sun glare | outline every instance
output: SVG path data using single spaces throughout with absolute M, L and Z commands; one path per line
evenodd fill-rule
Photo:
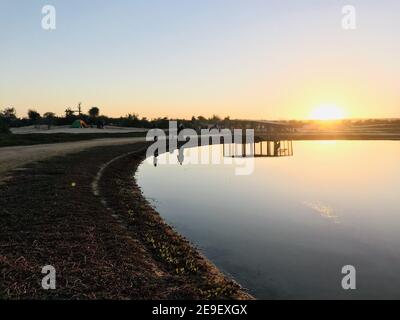
M 333 104 L 325 104 L 319 106 L 313 110 L 312 111 L 310 115 L 310 119 L 317 120 L 336 120 L 343 119 L 345 116 L 343 109 Z

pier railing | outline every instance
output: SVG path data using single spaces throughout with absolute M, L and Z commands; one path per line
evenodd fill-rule
M 223 156 L 227 157 L 286 157 L 293 156 L 293 145 L 291 140 L 267 140 L 251 143 L 235 143 L 223 144 Z

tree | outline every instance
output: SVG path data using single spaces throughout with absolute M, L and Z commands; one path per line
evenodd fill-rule
M 0 134 L 9 134 L 10 132 L 9 127 L 5 120 L 3 116 L 3 114 L 4 113 L 0 112 Z
M 214 114 L 212 118 L 209 120 L 217 122 L 221 121 L 221 119 L 218 115 Z
M 9 108 L 6 108 L 2 111 L 0 113 L 3 120 L 8 126 L 17 119 L 16 117 L 16 113 L 15 108 L 11 107 L 7 107 Z
M 46 120 L 47 126 L 48 124 L 48 126 L 49 131 L 54 122 L 55 116 L 56 115 L 52 112 L 46 112 L 43 116 Z
M 89 113 L 90 117 L 94 119 L 98 117 L 100 112 L 99 108 L 97 107 L 92 107 L 89 111 Z
M 40 113 L 39 113 L 35 110 L 29 109 L 28 112 L 28 116 L 30 120 L 34 123 L 34 124 L 36 128 L 37 124 L 38 121 L 41 117 Z
M 224 128 L 225 126 L 226 128 L 229 127 L 231 121 L 230 120 L 230 116 L 226 116 L 223 121 Z
M 65 111 L 65 116 L 66 118 L 70 118 L 74 116 L 74 112 L 71 108 L 67 108 Z

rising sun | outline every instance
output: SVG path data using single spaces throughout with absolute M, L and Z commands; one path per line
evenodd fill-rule
M 310 114 L 310 119 L 317 120 L 337 120 L 342 119 L 346 116 L 344 110 L 336 105 L 332 104 L 324 104 L 315 108 Z

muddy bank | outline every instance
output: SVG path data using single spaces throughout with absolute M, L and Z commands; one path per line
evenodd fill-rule
M 145 142 L 129 145 L 98 147 L 72 154 L 65 155 L 28 165 L 24 170 L 13 171 L 11 178 L 0 187 L 0 270 L 1 274 L 0 291 L 1 298 L 22 299 L 189 299 L 225 298 L 244 299 L 249 297 L 237 284 L 226 278 L 186 240 L 169 227 L 143 197 L 133 177 L 136 169 L 144 157 Z M 57 272 L 57 289 L 48 291 L 41 289 L 41 268 L 46 265 L 53 265 Z

